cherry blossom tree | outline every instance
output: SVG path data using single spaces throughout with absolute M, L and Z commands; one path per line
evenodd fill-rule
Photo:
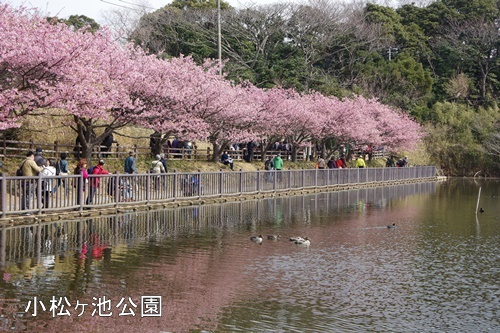
M 320 94 L 315 92 L 308 94 L 300 94 L 296 91 L 292 89 L 274 88 L 267 91 L 266 96 L 262 102 L 262 109 L 266 111 L 261 113 L 260 121 L 261 127 L 261 132 L 267 133 L 269 137 L 275 140 L 284 139 L 292 146 L 292 160 L 296 162 L 298 149 L 311 144 L 311 138 L 321 130 L 321 124 L 324 120 L 323 114 L 318 109 L 319 103 L 324 97 Z
M 130 79 L 130 71 L 133 66 L 130 49 L 122 49 L 112 41 L 109 33 L 102 29 L 93 34 L 84 29 L 74 31 L 64 23 L 48 22 L 35 14 L 21 10 L 15 10 L 3 4 L 0 8 L 0 53 L 1 57 L 0 68 L 0 116 L 2 129 L 20 126 L 19 120 L 36 109 L 40 111 L 50 112 L 52 108 L 65 109 L 73 118 L 73 122 L 66 124 L 76 131 L 85 156 L 89 159 L 92 148 L 97 145 L 112 131 L 126 123 L 123 113 L 124 109 L 130 110 L 136 107 L 130 98 L 125 82 Z M 95 138 L 92 134 L 96 126 L 106 127 L 105 131 Z
M 336 144 L 332 146 L 329 154 L 336 150 L 342 145 L 357 146 L 355 145 L 384 146 L 393 150 L 412 149 L 422 136 L 421 127 L 406 115 L 399 111 L 388 107 L 373 99 L 368 100 L 361 96 L 357 96 L 353 98 L 347 98 L 340 100 L 331 97 L 323 109 L 325 113 L 326 120 L 321 131 L 320 140 L 324 140 L 332 139 Z

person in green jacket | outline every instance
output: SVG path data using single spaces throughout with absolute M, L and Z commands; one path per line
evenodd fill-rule
M 275 156 L 273 160 L 274 169 L 277 170 L 282 170 L 283 166 L 283 161 L 280 154 L 279 154 Z
M 278 155 L 274 157 L 273 162 L 274 169 L 277 171 L 281 171 L 283 167 L 283 161 L 280 154 L 278 154 Z M 279 173 L 277 178 L 280 182 L 281 181 L 282 177 L 281 173 Z

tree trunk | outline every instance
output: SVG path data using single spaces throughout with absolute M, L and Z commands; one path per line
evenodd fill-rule
M 220 159 L 221 154 L 222 156 L 222 148 L 219 144 L 215 142 L 211 142 L 213 150 L 212 159 L 213 162 L 218 162 Z
M 297 159 L 298 147 L 297 147 L 294 145 L 292 145 L 292 150 L 291 154 L 292 154 L 291 156 L 292 162 L 297 162 Z

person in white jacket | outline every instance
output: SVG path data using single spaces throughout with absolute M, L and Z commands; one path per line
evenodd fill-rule
M 44 179 L 42 182 L 42 204 L 44 208 L 49 208 L 50 196 L 54 189 L 53 182 L 54 184 L 54 179 Z M 45 165 L 45 167 L 40 173 L 42 177 L 52 177 L 56 176 L 55 160 L 51 158 L 41 162 L 41 164 Z
M 161 178 L 160 174 L 165 174 L 166 172 L 165 168 L 161 160 L 161 156 L 156 154 L 155 158 L 156 158 L 152 163 L 150 170 L 151 175 L 152 174 L 157 174 L 153 180 L 154 188 L 155 192 L 159 189 L 160 185 L 160 178 Z

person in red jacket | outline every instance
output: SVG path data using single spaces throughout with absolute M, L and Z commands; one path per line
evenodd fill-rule
M 94 200 L 95 193 L 100 186 L 100 177 L 91 177 L 89 183 L 89 194 L 87 198 L 86 204 L 90 206 L 93 202 L 93 198 Z M 97 165 L 93 167 L 91 174 L 94 175 L 103 175 L 108 174 L 110 173 L 103 168 L 105 161 L 101 159 Z

